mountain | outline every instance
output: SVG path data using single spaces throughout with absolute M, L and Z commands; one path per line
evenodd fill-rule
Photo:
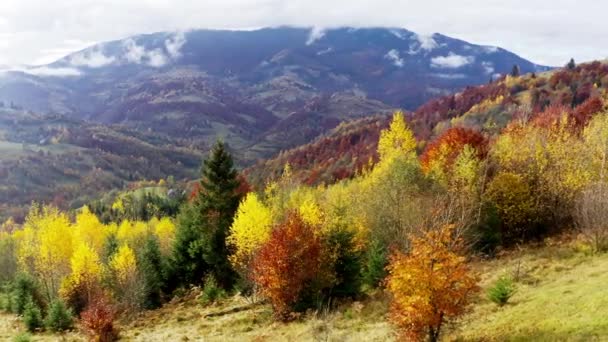
M 102 193 L 122 187 L 132 181 L 145 179 L 157 180 L 172 176 L 176 179 L 192 179 L 196 176 L 203 155 L 200 147 L 191 145 L 184 141 L 155 133 L 141 132 L 123 127 L 94 124 L 60 116 L 41 116 L 31 112 L 2 104 L 0 111 L 0 221 L 10 216 L 20 219 L 27 211 L 27 206 L 33 201 L 51 203 L 63 208 L 81 206 Z
M 199 30 L 178 33 L 165 32 L 135 36 L 120 40 L 98 44 L 65 57 L 49 65 L 27 68 L 17 72 L 4 72 L 0 80 L 0 100 L 19 105 L 39 113 L 57 113 L 72 118 L 108 124 L 120 124 L 139 131 L 153 131 L 208 145 L 220 135 L 233 146 L 242 165 L 247 165 L 261 158 L 270 157 L 279 151 L 306 143 L 337 126 L 341 121 L 390 112 L 395 108 L 414 109 L 432 97 L 451 93 L 469 85 L 486 83 L 490 78 L 509 72 L 516 63 L 524 73 L 549 69 L 525 60 L 501 48 L 475 45 L 439 34 L 424 36 L 403 29 L 389 28 L 341 28 L 322 30 L 285 27 L 249 31 Z
M 419 152 L 448 129 L 454 127 L 463 127 L 473 129 L 491 137 L 499 133 L 514 120 L 527 120 L 534 124 L 547 125 L 566 112 L 580 129 L 590 117 L 606 108 L 608 89 L 608 62 L 594 62 L 580 65 L 571 70 L 567 68 L 541 73 L 524 75 L 520 77 L 503 77 L 489 84 L 466 88 L 461 92 L 432 99 L 414 111 L 406 114 L 410 125 L 419 141 Z M 346 122 L 310 143 L 285 151 L 274 157 L 259 162 L 243 171 L 250 183 L 258 188 L 262 188 L 268 180 L 279 178 L 286 163 L 292 165 L 292 173 L 297 181 L 311 185 L 328 184 L 353 176 L 378 158 L 376 151 L 379 132 L 388 126 L 389 118 L 384 115 Z

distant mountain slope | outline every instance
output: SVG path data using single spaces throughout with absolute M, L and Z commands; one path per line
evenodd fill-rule
M 128 182 L 142 179 L 157 180 L 171 175 L 177 179 L 196 177 L 204 147 L 191 146 L 182 141 L 158 134 L 137 132 L 120 127 L 110 127 L 87 123 L 59 116 L 45 117 L 22 110 L 2 106 L 0 110 L 0 220 L 9 216 L 22 217 L 26 206 L 33 201 L 53 203 L 61 207 L 76 207 L 106 191 L 122 187 Z
M 475 45 L 439 34 L 425 37 L 403 29 L 387 28 L 340 28 L 321 31 L 302 28 L 279 27 L 248 31 L 195 30 L 182 33 L 159 32 L 99 44 L 65 57 L 52 64 L 19 72 L 9 72 L 0 77 L 0 100 L 15 103 L 40 113 L 59 113 L 74 118 L 113 124 L 118 123 L 143 131 L 151 130 L 208 144 L 218 136 L 225 137 L 241 154 L 238 159 L 246 163 L 307 142 L 335 127 L 340 121 L 389 112 L 394 108 L 414 109 L 431 97 L 447 94 L 469 85 L 485 83 L 497 74 L 509 72 L 515 63 L 525 72 L 547 70 L 500 48 Z
M 407 115 L 409 123 L 419 139 L 420 149 L 450 127 L 466 127 L 479 130 L 490 136 L 499 132 L 514 120 L 528 120 L 537 124 L 554 119 L 555 115 L 568 111 L 575 120 L 577 125 L 584 125 L 591 115 L 603 110 L 608 102 L 608 63 L 594 62 L 578 66 L 572 70 L 566 68 L 538 74 L 530 74 L 519 77 L 504 77 L 490 84 L 467 88 L 461 92 L 431 100 Z M 347 122 L 311 143 L 283 152 L 273 158 L 259 162 L 244 171 L 250 182 L 259 188 L 269 180 L 280 176 L 285 164 L 291 163 L 294 176 L 297 180 L 311 185 L 334 182 L 340 179 L 349 178 L 364 167 L 369 160 L 375 160 L 379 131 L 388 125 L 388 117 L 379 117 Z

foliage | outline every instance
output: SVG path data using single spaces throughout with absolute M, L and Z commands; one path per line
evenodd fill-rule
M 322 268 L 327 268 L 333 279 L 325 290 L 329 298 L 340 297 L 355 297 L 360 293 L 362 282 L 362 274 L 363 252 L 355 247 L 354 232 L 344 229 L 334 229 L 322 238 L 322 253 L 323 263 Z
M 40 307 L 31 300 L 25 305 L 23 313 L 23 321 L 26 327 L 29 332 L 34 332 L 43 327 L 43 323 L 42 314 Z
M 230 229 L 230 234 L 227 239 L 228 242 L 234 252 L 229 258 L 234 267 L 242 272 L 247 269 L 251 259 L 259 247 L 268 240 L 271 232 L 272 222 L 272 216 L 271 211 L 258 197 L 255 193 L 248 193 L 239 206 L 232 225 Z
M 380 242 L 376 240 L 372 240 L 366 250 L 366 251 L 362 273 L 362 280 L 364 284 L 371 288 L 376 288 L 387 275 L 386 268 L 388 261 L 388 252 L 385 246 Z
M 476 276 L 471 273 L 463 257 L 457 254 L 458 249 L 462 241 L 458 239 L 453 240 L 453 227 L 447 226 L 440 230 L 429 232 L 420 237 L 412 237 L 412 245 L 411 252 L 407 254 L 397 251 L 391 257 L 388 269 L 387 287 L 392 296 L 390 319 L 398 328 L 401 335 L 405 338 L 413 340 L 422 340 L 426 335 L 430 341 L 438 341 L 443 325 L 463 314 L 473 295 L 478 289 Z
M 35 279 L 26 274 L 21 273 L 14 280 L 11 293 L 9 295 L 10 301 L 12 305 L 11 311 L 19 315 L 23 314 L 27 305 L 31 302 L 36 304 L 37 306 L 41 306 L 44 302 L 39 291 L 39 287 Z
M 28 333 L 22 333 L 17 335 L 11 340 L 14 342 L 31 342 L 32 340 L 32 338 L 30 334 Z
M 241 196 L 237 191 L 240 186 L 231 156 L 222 142 L 218 142 L 212 150 L 209 158 L 203 162 L 202 175 L 199 189 L 192 203 L 183 208 L 179 216 L 173 253 L 174 264 L 175 268 L 173 272 L 181 276 L 181 285 L 194 284 L 199 284 L 209 271 L 213 274 L 222 287 L 229 288 L 233 285 L 236 277 L 228 259 L 227 236 L 240 201 Z
M 405 121 L 403 112 L 395 112 L 391 123 L 388 129 L 381 131 L 378 146 L 378 153 L 380 157 L 380 160 L 386 160 L 399 155 L 406 155 L 415 151 L 417 145 L 415 137 Z
M 514 294 L 516 290 L 513 281 L 510 277 L 505 277 L 503 276 L 498 279 L 487 291 L 487 295 L 490 300 L 500 306 L 505 305 L 508 301 Z
M 115 316 L 116 315 L 115 310 L 109 302 L 104 296 L 99 296 L 92 300 L 86 310 L 81 313 L 81 325 L 85 328 L 86 332 L 93 340 L 101 342 L 111 342 L 118 339 L 118 332 L 114 324 Z
M 599 182 L 590 185 L 581 192 L 577 201 L 576 205 L 573 209 L 574 213 L 575 222 L 582 235 L 591 246 L 594 252 L 602 252 L 608 250 L 608 184 L 603 182 Z
M 303 293 L 307 285 L 314 280 L 319 268 L 321 248 L 321 243 L 315 234 L 314 228 L 304 222 L 297 213 L 291 213 L 284 222 L 274 228 L 268 241 L 260 248 L 253 261 L 253 281 L 259 286 L 261 293 L 271 301 L 275 317 L 280 320 L 288 320 L 293 309 Z
M 55 300 L 50 304 L 48 309 L 47 316 L 44 323 L 46 328 L 54 332 L 59 332 L 71 329 L 73 326 L 73 314 L 71 310 L 67 308 L 63 301 L 59 300 Z
M 143 299 L 143 307 L 146 309 L 154 309 L 160 307 L 162 296 L 162 289 L 165 284 L 164 280 L 165 274 L 165 269 L 163 259 L 157 237 L 149 236 L 147 239 L 142 252 L 139 264 L 143 283 L 142 293 Z
M 211 273 L 205 280 L 200 297 L 200 301 L 202 305 L 206 306 L 214 303 L 226 297 L 227 295 L 226 291 L 219 286 L 214 276 Z

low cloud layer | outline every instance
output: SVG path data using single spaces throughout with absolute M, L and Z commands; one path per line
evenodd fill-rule
M 285 25 L 325 27 L 348 26 L 379 26 L 402 27 L 421 33 L 423 38 L 437 32 L 479 44 L 503 47 L 540 64 L 563 65 L 573 56 L 578 62 L 605 58 L 608 54 L 608 46 L 602 43 L 608 30 L 608 22 L 604 17 L 608 7 L 608 2 L 593 0 L 534 0 L 470 0 L 457 2 L 444 0 L 420 2 L 386 0 L 362 1 L 338 0 L 327 1 L 311 0 L 207 0 L 203 1 L 171 0 L 57 0 L 53 1 L 33 0 L 1 0 L 0 5 L 0 65 L 46 64 L 70 52 L 78 51 L 91 43 L 125 38 L 134 34 L 184 30 L 192 28 L 224 28 L 241 29 Z M 161 64 L 162 56 L 151 54 L 148 63 Z M 175 50 L 165 49 L 165 59 L 172 58 Z M 424 40 L 421 47 L 432 48 L 432 40 Z M 169 47 L 179 46 L 180 40 L 169 41 Z M 100 58 L 92 64 L 105 62 Z

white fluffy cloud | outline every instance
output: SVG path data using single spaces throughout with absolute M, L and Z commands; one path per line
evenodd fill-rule
M 246 28 L 285 25 L 327 27 L 344 26 L 380 26 L 403 27 L 426 35 L 437 32 L 479 44 L 503 47 L 541 64 L 563 65 L 573 56 L 578 62 L 608 57 L 608 45 L 602 44 L 608 31 L 608 22 L 604 17 L 608 7 L 608 2 L 595 0 L 509 0 L 424 1 L 364 0 L 355 1 L 347 0 L 320 1 L 316 0 L 109 0 L 1 0 L 0 5 L 0 64 L 16 65 L 48 62 L 59 57 L 59 49 L 71 48 L 70 52 L 77 51 L 85 46 L 71 46 L 65 41 L 98 42 L 124 38 L 135 34 L 167 31 L 186 30 L 190 28 Z
M 435 57 L 431 59 L 431 67 L 435 68 L 454 69 L 460 68 L 464 66 L 468 65 L 474 62 L 475 58 L 471 56 L 464 56 L 452 53 L 450 53 L 446 56 L 441 56 Z
M 404 59 L 400 57 L 400 55 L 398 51 L 394 49 L 391 49 L 385 56 L 385 58 L 391 60 L 395 66 L 399 67 L 403 67 L 404 63 Z

